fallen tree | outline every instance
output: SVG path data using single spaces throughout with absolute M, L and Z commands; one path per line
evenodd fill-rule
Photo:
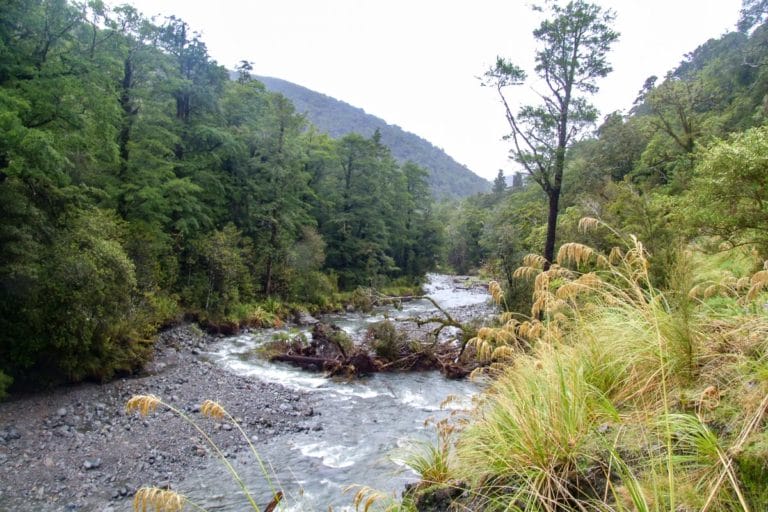
M 374 289 L 359 289 L 357 293 L 371 306 L 393 306 L 400 310 L 403 303 L 419 300 L 429 301 L 436 310 L 426 316 L 414 316 L 389 319 L 370 325 L 362 343 L 356 345 L 344 331 L 336 325 L 319 322 L 313 325 L 310 340 L 301 334 L 289 340 L 281 339 L 270 343 L 265 350 L 268 358 L 272 361 L 288 363 L 308 371 L 324 372 L 330 376 L 359 377 L 379 372 L 439 370 L 449 378 L 463 378 L 478 366 L 475 357 L 463 357 L 468 341 L 476 335 L 477 328 L 472 324 L 460 321 L 431 297 L 425 295 L 391 296 L 383 294 Z M 409 324 L 415 326 L 419 336 L 410 336 L 404 326 Z M 445 330 L 451 328 L 456 329 L 456 337 L 444 336 Z

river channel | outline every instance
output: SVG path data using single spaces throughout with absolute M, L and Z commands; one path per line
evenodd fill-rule
M 261 455 L 270 467 L 272 484 L 268 483 L 257 464 L 239 465 L 237 469 L 255 496 L 269 496 L 270 485 L 286 493 L 281 510 L 292 511 L 350 510 L 354 492 L 344 490 L 352 484 L 362 484 L 395 494 L 400 494 L 406 483 L 416 481 L 418 476 L 397 459 L 411 443 L 436 439 L 435 428 L 430 422 L 468 405 L 471 397 L 480 390 L 474 382 L 447 380 L 437 372 L 379 374 L 353 382 L 332 380 L 285 365 L 269 363 L 254 355 L 254 349 L 274 336 L 277 330 L 262 330 L 225 339 L 215 345 L 217 351 L 206 354 L 209 359 L 235 373 L 279 383 L 290 388 L 316 394 L 318 428 L 310 431 L 280 437 L 278 441 L 260 449 Z M 488 293 L 480 287 L 466 287 L 464 279 L 432 273 L 425 288 L 428 295 L 451 312 L 487 315 L 490 310 Z M 242 509 L 244 498 L 224 470 L 216 468 L 198 475 L 188 475 L 186 487 L 193 489 L 190 498 L 209 510 L 233 511 Z M 322 321 L 338 324 L 356 340 L 361 340 L 369 324 L 388 318 L 426 316 L 435 311 L 430 301 L 418 300 L 403 304 L 401 311 L 391 307 L 379 308 L 368 314 L 350 313 L 323 317 Z M 457 397 L 448 406 L 440 407 L 448 396 Z

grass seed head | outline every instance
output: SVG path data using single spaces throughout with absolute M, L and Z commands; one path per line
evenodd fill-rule
M 513 278 L 518 279 L 522 279 L 529 280 L 535 277 L 539 273 L 541 272 L 541 269 L 536 267 L 530 266 L 520 266 L 515 270 L 513 274 Z
M 126 405 L 126 411 L 129 412 L 138 411 L 141 416 L 146 416 L 150 413 L 154 412 L 161 403 L 161 399 L 154 395 L 151 394 L 147 395 L 136 395 L 129 399 Z
M 186 501 L 185 497 L 171 490 L 162 489 L 154 487 L 143 487 L 136 492 L 133 501 L 133 508 L 134 512 L 146 512 L 150 511 L 159 512 L 177 512 L 183 510 Z
M 499 282 L 494 280 L 495 281 L 490 281 L 489 286 L 489 291 L 491 295 L 494 302 L 498 305 L 500 304 L 503 298 L 503 291 Z
M 597 228 L 601 223 L 598 219 L 591 217 L 584 217 L 579 220 L 578 224 L 578 228 L 581 232 L 585 233 L 589 231 Z
M 556 259 L 559 264 L 569 263 L 570 262 L 575 264 L 578 266 L 586 263 L 590 258 L 595 253 L 593 249 L 586 245 L 574 242 L 570 242 L 562 245 L 559 250 Z
M 200 411 L 203 416 L 209 417 L 215 419 L 222 419 L 227 416 L 226 412 L 222 406 L 216 402 L 209 400 L 205 400 L 201 406 Z
M 523 258 L 522 265 L 527 267 L 531 267 L 535 269 L 543 269 L 546 263 L 546 259 L 542 256 L 538 254 L 528 254 Z

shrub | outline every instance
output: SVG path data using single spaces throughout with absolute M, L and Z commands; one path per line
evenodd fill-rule
M 406 338 L 404 334 L 398 332 L 394 324 L 390 320 L 386 320 L 372 324 L 368 329 L 366 337 L 377 356 L 381 357 L 389 361 L 394 361 L 400 357 L 406 343 Z
M 0 400 L 4 399 L 7 395 L 7 391 L 13 382 L 12 378 L 4 373 L 0 369 Z
M 67 379 L 75 381 L 87 378 L 105 379 L 117 372 L 128 372 L 140 367 L 151 354 L 151 348 L 140 337 L 143 319 L 135 313 L 135 268 L 122 247 L 123 225 L 113 214 L 93 209 L 80 214 L 57 232 L 50 246 L 46 247 L 39 266 L 12 298 L 4 296 L 0 325 L 0 358 L 3 362 L 3 371 L 19 380 L 39 382 L 41 378 L 53 380 Z

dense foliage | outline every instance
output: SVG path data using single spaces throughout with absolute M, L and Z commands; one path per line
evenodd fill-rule
M 739 30 L 703 43 L 663 79 L 649 77 L 629 113 L 610 112 L 592 136 L 566 145 L 555 257 L 542 257 L 549 195 L 534 172 L 525 183 L 467 200 L 450 215 L 447 259 L 458 269 L 487 269 L 504 284 L 491 283 L 490 290 L 502 311 L 494 323 L 480 329 L 468 345 L 489 378 L 489 387 L 464 419 L 438 425 L 438 443 L 429 451 L 416 452 L 407 463 L 423 477 L 399 502 L 368 493 L 391 510 L 428 510 L 436 502 L 444 510 L 595 511 L 764 510 L 768 502 L 766 487 L 768 434 L 765 429 L 768 383 L 764 374 L 768 349 L 768 230 L 766 205 L 768 160 L 767 1 L 744 0 Z
M 209 57 L 205 43 L 182 20 L 171 17 L 156 24 L 127 5 L 108 10 L 101 2 L 71 3 L 64 0 L 11 0 L 0 4 L 0 373 L 4 389 L 9 375 L 17 380 L 102 378 L 138 367 L 152 348 L 146 340 L 158 326 L 187 310 L 205 321 L 236 321 L 265 314 L 257 305 L 269 299 L 328 306 L 335 290 L 400 278 L 416 278 L 433 266 L 440 239 L 426 182 L 428 172 L 413 163 L 398 164 L 376 133 L 369 138 L 351 134 L 335 141 L 308 126 L 289 100 L 250 78 L 247 63 L 243 63 L 237 80 Z
M 640 89 L 636 102 L 628 113 L 614 112 L 606 115 L 591 137 L 571 141 L 567 147 L 558 210 L 556 248 L 566 241 L 579 241 L 607 250 L 618 241 L 614 234 L 581 233 L 577 221 L 585 215 L 598 218 L 622 232 L 636 234 L 650 251 L 656 285 L 667 282 L 678 248 L 693 241 L 708 249 L 753 243 L 761 257 L 766 257 L 764 153 L 766 110 L 768 94 L 767 48 L 768 27 L 757 22 L 750 32 L 732 32 L 710 40 L 685 56 L 681 64 L 664 78 L 650 77 Z M 534 176 L 526 176 L 525 182 L 496 193 L 477 196 L 464 201 L 461 208 L 448 212 L 447 260 L 460 270 L 488 268 L 505 282 L 510 308 L 525 312 L 530 303 L 531 286 L 511 277 L 527 253 L 541 253 L 545 243 L 548 197 Z M 766 10 L 762 2 L 745 2 L 744 16 L 758 20 Z

